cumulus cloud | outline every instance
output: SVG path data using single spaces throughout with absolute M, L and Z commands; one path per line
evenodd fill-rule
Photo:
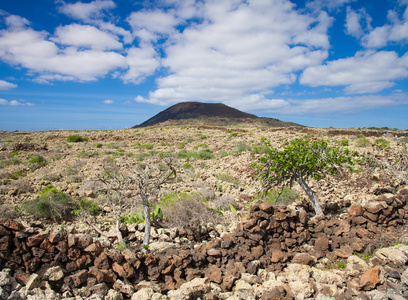
M 304 99 L 300 100 L 294 99 L 285 100 L 281 99 L 270 99 L 262 98 L 254 99 L 254 102 L 247 105 L 243 102 L 238 102 L 238 105 L 242 104 L 241 109 L 245 108 L 249 111 L 267 113 L 289 115 L 329 115 L 335 113 L 353 113 L 386 107 L 404 105 L 408 105 L 407 94 L 402 93 L 400 94 L 393 94 L 386 96 L 381 95 L 347 96 L 334 97 L 330 98 L 310 99 Z M 254 108 L 250 108 L 251 104 Z
M 361 10 L 358 13 L 348 8 L 346 28 L 348 33 L 357 38 L 361 38 L 361 44 L 367 48 L 381 48 L 393 43 L 406 43 L 408 40 L 408 8 L 405 8 L 404 13 L 400 19 L 397 12 L 393 10 L 388 11 L 387 18 L 389 23 L 373 28 L 370 26 L 371 18 L 365 11 Z M 363 21 L 367 22 L 365 28 L 360 25 Z
M 346 33 L 356 38 L 358 38 L 362 37 L 367 30 L 371 30 L 371 23 L 372 19 L 367 13 L 364 8 L 357 11 L 354 10 L 349 7 L 347 7 L 347 11 L 345 29 L 346 27 Z
M 328 55 L 327 50 L 330 46 L 327 34 L 327 30 L 332 21 L 325 11 L 315 16 L 298 13 L 291 2 L 280 0 L 272 1 L 255 1 L 245 4 L 240 1 L 206 2 L 203 7 L 202 22 L 194 26 L 190 26 L 172 36 L 172 43 L 167 44 L 165 50 L 167 55 L 162 61 L 163 66 L 168 68 L 170 74 L 157 80 L 158 89 L 150 93 L 148 98 L 136 97 L 136 101 L 166 105 L 180 101 L 185 101 L 194 99 L 206 101 L 227 101 L 231 99 L 242 98 L 252 94 L 262 94 L 270 92 L 271 88 L 284 84 L 290 84 L 296 81 L 296 72 L 307 67 L 321 64 Z M 176 22 L 173 18 L 167 22 Z M 156 31 L 161 31 L 160 26 Z
M 335 113 L 352 113 L 375 109 L 392 106 L 404 105 L 408 104 L 408 100 L 401 99 L 397 96 L 384 96 L 378 95 L 374 96 L 364 96 L 342 97 L 315 99 L 297 100 L 288 100 L 289 105 L 286 109 L 279 112 L 285 114 L 300 114 L 298 115 L 310 114 L 314 115 Z
M 104 100 L 103 102 L 104 104 L 108 104 L 109 105 L 114 103 L 114 101 L 112 100 L 106 99 L 108 100 Z
M 12 83 L 2 80 L 0 80 L 0 90 L 6 90 L 16 88 L 17 86 L 16 84 Z
M 92 19 L 96 19 L 100 18 L 104 16 L 104 11 L 112 9 L 116 7 L 116 4 L 111 0 L 96 0 L 89 3 L 77 2 L 72 4 L 63 2 L 61 3 L 63 4 L 59 9 L 60 12 L 72 18 L 85 21 L 88 21 Z
M 153 74 L 156 69 L 160 66 L 160 60 L 157 53 L 151 45 L 145 44 L 141 48 L 133 47 L 129 49 L 126 57 L 126 61 L 129 67 L 128 71 L 123 75 L 121 77 L 124 82 L 132 82 L 137 84 L 141 82 L 148 76 Z
M 327 62 L 325 65 L 307 67 L 300 78 L 300 83 L 306 85 L 314 87 L 321 86 L 346 86 L 345 92 L 350 93 L 375 93 L 393 85 L 393 80 L 408 78 L 408 53 L 400 58 L 396 52 L 390 51 L 383 51 L 379 52 L 369 51 L 364 51 L 356 53 L 353 57 Z
M 116 37 L 93 26 L 87 25 L 72 24 L 67 26 L 58 27 L 55 32 L 55 37 L 51 39 L 58 43 L 65 45 L 80 47 L 84 47 L 93 49 L 102 50 L 122 49 L 123 48 L 122 44 L 118 41 Z
M 23 103 L 16 100 L 13 100 L 9 101 L 4 99 L 0 99 L 0 105 L 5 106 L 34 106 L 34 104 L 29 102 L 25 102 Z
M 39 32 L 30 28 L 20 29 L 8 28 L 0 31 L 0 58 L 4 61 L 10 64 L 24 67 L 28 69 L 33 73 L 38 73 L 40 76 L 40 81 L 47 77 L 70 79 L 81 81 L 92 81 L 105 76 L 110 72 L 119 68 L 127 68 L 125 59 L 121 54 L 111 51 L 110 52 L 97 49 L 91 49 L 81 50 L 76 47 L 71 45 L 62 49 L 54 42 L 49 39 L 49 34 L 45 32 Z M 93 40 L 89 41 L 88 46 L 105 47 L 115 39 L 105 39 L 99 42 Z M 71 42 L 78 46 L 85 42 L 82 36 L 76 39 L 72 37 Z M 57 40 L 66 41 L 70 38 L 67 35 L 62 34 L 65 38 L 57 37 Z M 110 45 L 117 47 L 117 44 Z

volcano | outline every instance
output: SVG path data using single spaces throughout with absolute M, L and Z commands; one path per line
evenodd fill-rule
M 136 125 L 131 128 L 136 128 L 152 126 L 161 123 L 168 121 L 175 120 L 197 119 L 204 120 L 208 119 L 217 124 L 217 119 L 229 120 L 231 122 L 241 123 L 244 120 L 258 120 L 262 122 L 267 123 L 272 126 L 277 127 L 300 126 L 300 125 L 294 123 L 281 121 L 273 118 L 262 118 L 252 114 L 246 113 L 221 103 L 184 102 L 173 105 L 139 125 Z

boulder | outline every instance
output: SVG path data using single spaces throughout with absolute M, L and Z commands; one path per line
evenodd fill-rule
M 364 273 L 360 280 L 360 288 L 366 290 L 366 291 L 374 289 L 376 286 L 380 281 L 379 274 L 380 270 L 380 266 L 375 266 L 374 268 L 370 269 Z

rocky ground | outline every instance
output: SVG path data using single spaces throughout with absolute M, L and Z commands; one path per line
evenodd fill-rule
M 101 131 L 0 132 L 0 195 L 3 218 L 0 228 L 1 241 L 0 299 L 123 299 L 312 299 L 405 299 L 408 290 L 406 215 L 407 190 L 400 181 L 377 168 L 323 178 L 311 183 L 326 211 L 326 220 L 313 219 L 312 210 L 302 191 L 289 195 L 277 206 L 267 207 L 255 201 L 261 184 L 254 178 L 255 170 L 250 166 L 262 152 L 262 143 L 267 140 L 276 148 L 293 139 L 328 140 L 331 145 L 340 147 L 344 145 L 363 154 L 369 153 L 390 163 L 407 148 L 407 133 L 402 131 L 299 128 L 273 128 L 254 123 L 224 126 L 211 126 L 207 124 L 179 125 L 167 124 L 147 128 Z M 148 256 L 142 255 L 140 247 L 144 224 L 123 224 L 121 229 L 130 247 L 120 252 L 114 238 L 103 238 L 74 215 L 65 220 L 38 220 L 24 210 L 23 203 L 40 197 L 42 192 L 52 187 L 74 199 L 84 198 L 95 201 L 102 209 L 93 222 L 104 232 L 112 232 L 112 212 L 99 195 L 100 187 L 99 179 L 109 164 L 122 168 L 130 165 L 151 164 L 159 154 L 172 155 L 178 176 L 177 180 L 164 184 L 160 198 L 179 192 L 201 195 L 215 215 L 202 216 L 200 232 L 180 222 L 177 228 L 169 226 L 170 213 L 165 211 L 163 228 L 154 227 Z M 140 200 L 127 207 L 126 216 L 141 211 Z M 78 142 L 68 142 L 67 137 L 76 134 L 86 139 Z M 7 219 L 16 220 L 16 225 Z

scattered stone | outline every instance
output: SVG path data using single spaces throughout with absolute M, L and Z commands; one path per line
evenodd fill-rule
M 379 274 L 380 270 L 380 266 L 375 266 L 375 267 L 369 270 L 364 273 L 360 280 L 360 288 L 365 290 L 368 291 L 374 289 L 376 286 L 380 281 Z

